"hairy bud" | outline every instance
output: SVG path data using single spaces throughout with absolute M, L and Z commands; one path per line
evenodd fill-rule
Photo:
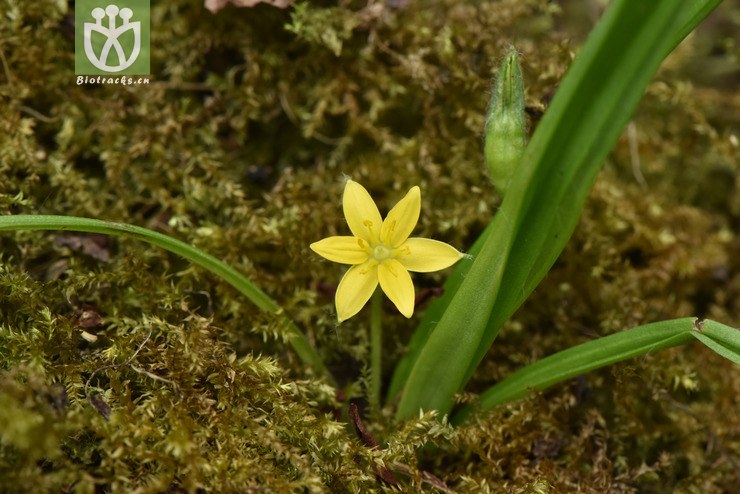
M 484 154 L 491 181 L 502 196 L 508 187 L 511 178 L 524 150 L 526 138 L 524 107 L 524 89 L 522 75 L 518 55 L 512 47 L 502 63 L 495 84 L 488 112 L 485 130 L 485 143 Z

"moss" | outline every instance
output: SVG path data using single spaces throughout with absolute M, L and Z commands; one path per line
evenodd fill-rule
M 308 243 L 346 230 L 339 203 L 345 173 L 362 182 L 386 209 L 411 185 L 422 185 L 423 210 L 417 233 L 468 249 L 499 205 L 482 167 L 482 132 L 492 75 L 510 43 L 521 53 L 532 130 L 578 45 L 559 6 L 544 0 L 485 2 L 311 2 L 284 11 L 266 6 L 207 13 L 201 1 L 152 2 L 152 83 L 146 86 L 77 86 L 73 75 L 73 11 L 64 1 L 4 2 L 0 40 L 0 213 L 70 214 L 129 222 L 173 234 L 234 265 L 281 303 L 325 357 L 344 388 L 340 391 L 310 377 L 285 342 L 279 321 L 257 312 L 228 286 L 171 255 L 133 240 L 58 233 L 21 232 L 0 237 L 0 490 L 86 492 L 440 492 L 446 487 L 457 492 L 729 492 L 736 483 L 738 376 L 729 363 L 696 344 L 614 366 L 493 411 L 455 430 L 431 414 L 405 424 L 393 424 L 391 409 L 365 416 L 365 426 L 382 447 L 369 449 L 346 423 L 347 400 L 362 401 L 368 334 L 362 316 L 336 327 L 331 297 L 343 269 L 312 256 Z M 578 230 L 548 277 L 509 323 L 472 380 L 469 391 L 477 392 L 524 364 L 584 340 L 654 320 L 689 315 L 711 317 L 736 326 L 740 312 L 740 175 L 737 138 L 740 103 L 733 85 L 739 69 L 726 47 L 739 40 L 730 20 L 738 6 L 725 2 L 722 12 L 671 57 L 649 89 L 634 120 L 635 132 L 620 139 L 593 191 Z M 387 306 L 385 375 L 402 353 L 416 323 L 396 316 Z M 443 282 L 444 273 L 417 276 L 417 288 L 432 293 Z M 398 487 L 377 480 L 384 467 L 394 473 Z M 693 77 L 697 66 L 712 68 L 715 78 Z M 631 150 L 637 144 L 639 167 Z

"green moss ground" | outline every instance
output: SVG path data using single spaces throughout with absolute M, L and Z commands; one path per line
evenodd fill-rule
M 493 411 L 456 430 L 428 415 L 406 424 L 393 423 L 391 408 L 363 419 L 384 448 L 369 450 L 344 421 L 347 400 L 360 397 L 368 352 L 368 313 L 336 327 L 331 294 L 344 268 L 312 255 L 308 243 L 346 230 L 339 203 L 345 174 L 364 184 L 385 209 L 415 184 L 422 187 L 422 218 L 416 232 L 468 249 L 500 203 L 483 170 L 481 136 L 492 75 L 507 47 L 514 42 L 523 60 L 531 131 L 588 29 L 589 12 L 544 1 L 316 2 L 281 11 L 267 6 L 208 13 L 199 1 L 152 2 L 152 83 L 146 86 L 77 86 L 74 74 L 73 12 L 65 1 L 0 2 L 0 214 L 74 214 L 132 223 L 172 234 L 226 261 L 250 277 L 288 311 L 326 359 L 345 389 L 341 393 L 307 373 L 284 340 L 278 320 L 262 315 L 229 286 L 168 253 L 133 240 L 53 232 L 0 234 L 0 492 L 445 492 L 731 492 L 740 480 L 740 375 L 732 365 L 697 343 L 617 365 Z M 651 85 L 635 117 L 633 142 L 625 132 L 599 177 L 575 235 L 549 275 L 507 326 L 468 387 L 477 393 L 520 366 L 576 343 L 650 321 L 694 315 L 740 326 L 740 112 L 737 2 L 726 2 L 712 18 L 671 56 Z M 408 321 L 387 307 L 384 370 L 389 375 L 419 318 Z M 417 291 L 439 287 L 445 273 L 416 276 Z M 399 482 L 395 488 L 376 479 L 373 464 L 389 466 Z M 642 186 L 629 145 L 638 144 Z

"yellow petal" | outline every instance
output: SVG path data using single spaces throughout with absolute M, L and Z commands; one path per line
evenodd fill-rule
M 371 244 L 377 243 L 379 238 L 382 221 L 380 214 L 376 205 L 367 191 L 363 186 L 356 182 L 348 180 L 345 186 L 343 197 L 343 209 L 346 220 L 354 236 L 362 239 Z
M 414 186 L 409 191 L 406 196 L 402 199 L 392 208 L 383 222 L 380 237 L 382 243 L 393 248 L 400 246 L 406 240 L 413 230 L 418 222 L 420 211 L 420 190 L 418 186 Z
M 465 256 L 451 246 L 443 242 L 422 238 L 409 238 L 400 248 L 396 250 L 395 257 L 404 267 L 410 271 L 417 272 L 432 272 L 446 268 L 452 265 Z
M 366 241 L 359 238 L 348 236 L 332 236 L 310 244 L 310 247 L 314 252 L 331 261 L 346 264 L 361 264 L 368 260 L 369 254 L 369 247 Z
M 388 259 L 380 264 L 377 269 L 379 282 L 382 289 L 397 308 L 405 317 L 410 318 L 413 314 L 415 301 L 414 286 L 408 271 L 397 261 L 393 259 Z
M 378 283 L 377 266 L 377 261 L 372 259 L 364 263 L 351 267 L 346 273 L 340 282 L 336 292 L 335 301 L 338 320 L 341 322 L 351 317 L 361 310 L 370 298 Z

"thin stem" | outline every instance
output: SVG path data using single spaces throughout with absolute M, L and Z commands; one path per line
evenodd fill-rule
M 11 215 L 9 216 L 0 216 L 0 231 L 33 230 L 54 230 L 87 232 L 129 237 L 144 241 L 174 253 L 211 272 L 234 287 L 263 312 L 276 315 L 286 327 L 290 335 L 289 342 L 301 360 L 313 369 L 316 373 L 332 382 L 332 377 L 326 369 L 320 355 L 311 345 L 308 339 L 275 301 L 243 275 L 222 261 L 186 243 L 158 232 L 133 225 L 87 218 L 45 215 Z
M 381 400 L 382 366 L 382 291 L 377 287 L 371 299 L 371 319 L 370 323 L 371 339 L 371 377 L 370 402 L 374 411 L 379 411 Z

